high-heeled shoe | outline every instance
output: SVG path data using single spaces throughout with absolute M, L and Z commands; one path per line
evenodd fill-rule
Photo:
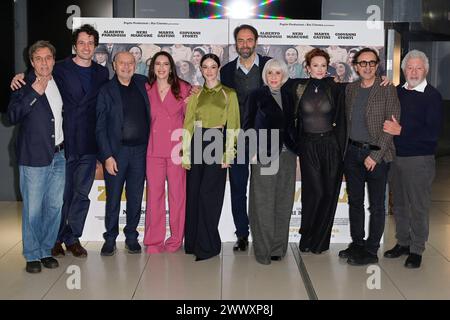
M 195 260 L 196 262 L 199 261 L 207 260 L 209 258 L 196 257 Z

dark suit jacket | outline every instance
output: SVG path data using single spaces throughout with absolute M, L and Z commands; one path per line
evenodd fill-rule
M 123 106 L 117 76 L 116 76 L 102 87 L 99 93 L 96 110 L 97 120 L 96 137 L 99 151 L 98 156 L 99 160 L 103 162 L 110 157 L 116 155 L 119 151 L 121 147 L 123 119 Z M 145 83 L 148 81 L 146 77 L 135 73 L 131 81 L 134 81 L 139 91 L 142 95 L 145 101 L 148 119 L 148 123 L 150 124 L 150 102 L 145 87 Z
M 335 83 L 332 77 L 324 79 L 328 87 L 327 87 L 326 92 L 334 110 L 333 121 L 333 130 L 340 149 L 342 158 L 343 158 L 347 139 L 347 129 L 345 117 L 345 88 L 346 84 Z M 303 133 L 303 126 L 302 115 L 299 108 L 299 103 L 310 81 L 309 79 L 288 79 L 288 81 L 285 85 L 292 97 L 295 110 L 297 138 L 297 142 L 296 151 L 299 156 L 302 152 L 301 147 L 301 137 Z
M 237 66 L 237 62 L 239 58 L 238 56 L 237 58 L 232 61 L 231 61 L 226 64 L 221 68 L 220 73 L 221 83 L 228 87 L 233 88 L 231 89 L 236 89 L 235 78 L 235 73 Z M 259 70 L 261 75 L 260 80 L 260 86 L 262 87 L 264 84 L 262 78 L 262 71 L 267 61 L 271 59 L 271 57 L 264 57 L 258 54 L 259 58 Z
M 35 167 L 41 167 L 50 165 L 54 157 L 55 143 L 55 128 L 54 117 L 45 93 L 40 96 L 31 86 L 34 82 L 36 78 L 33 70 L 25 78 L 26 85 L 12 93 L 8 109 L 8 113 L 9 121 L 13 124 L 21 124 L 16 143 L 16 148 L 18 163 L 20 165 Z
M 65 141 L 65 152 L 66 156 L 76 155 L 97 154 L 97 149 L 95 137 L 97 95 L 101 86 L 109 80 L 108 69 L 92 61 L 92 76 L 90 88 L 86 94 L 83 90 L 82 85 L 75 63 L 72 61 L 72 57 L 69 57 L 57 63 L 54 68 L 54 78 L 58 85 L 64 103 L 63 122 Z
M 295 153 L 296 143 L 296 135 L 294 123 L 294 110 L 293 101 L 289 92 L 285 87 L 281 87 L 282 106 L 282 110 L 273 97 L 268 86 L 265 86 L 251 92 L 247 100 L 247 104 L 244 119 L 244 130 L 253 129 L 257 131 L 258 142 L 257 146 L 258 154 L 262 152 L 267 152 L 268 157 L 274 152 L 280 153 L 284 142 L 288 149 Z M 271 141 L 271 130 L 279 129 L 279 150 L 272 150 Z M 261 141 L 258 133 L 262 129 L 267 129 L 267 142 Z M 250 157 L 254 156 L 251 153 Z
M 373 150 L 370 154 L 371 158 L 378 163 L 382 161 L 389 162 L 394 159 L 395 149 L 393 142 L 393 136 L 387 133 L 383 132 L 383 125 L 385 120 L 391 120 L 392 114 L 400 122 L 400 104 L 397 95 L 396 87 L 392 85 L 386 86 L 380 86 L 381 78 L 377 77 L 370 91 L 366 113 L 366 122 L 370 137 L 370 144 L 379 146 L 382 150 Z M 348 131 L 347 136 L 347 141 L 352 124 L 351 118 L 354 101 L 361 84 L 361 80 L 357 81 L 347 85 L 346 90 L 346 115 Z

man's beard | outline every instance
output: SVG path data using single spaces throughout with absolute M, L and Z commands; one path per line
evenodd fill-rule
M 247 47 L 243 48 L 240 48 L 242 49 L 236 48 L 236 51 L 238 52 L 239 56 L 245 59 L 249 58 L 255 51 L 255 47 Z M 248 51 L 244 51 L 245 49 L 249 49 Z
M 410 88 L 414 88 L 420 84 L 423 80 L 417 79 L 407 79 L 408 87 Z

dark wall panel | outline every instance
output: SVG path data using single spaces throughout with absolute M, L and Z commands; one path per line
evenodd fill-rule
M 7 0 L 5 1 L 0 1 L 0 29 L 3 31 L 2 40 L 4 50 L 0 50 L 0 58 L 2 62 L 2 67 L 0 89 L 0 111 L 5 111 L 9 98 L 9 91 L 8 87 L 9 80 L 13 74 L 14 68 L 14 19 L 13 21 L 14 13 L 14 0 Z
M 425 29 L 431 32 L 443 34 L 450 35 L 450 0 L 423 0 L 423 9 L 422 24 Z
M 72 17 L 112 17 L 113 11 L 113 0 L 97 0 L 93 1 L 89 0 L 28 0 L 28 34 L 29 44 L 41 39 L 48 40 L 54 44 L 57 50 L 57 60 L 62 59 L 71 53 L 71 29 L 68 28 Z
M 14 0 L 7 0 L 5 1 L 0 1 L 0 27 L 3 32 L 2 41 L 4 50 L 0 50 L 0 58 L 2 62 L 1 72 L 0 97 L 1 125 L 0 126 L 0 191 L 0 201 L 5 200 L 15 200 L 19 193 L 18 189 L 17 168 L 15 164 L 14 150 L 12 147 L 12 137 L 15 133 L 15 129 L 9 125 L 4 112 L 7 110 L 10 92 L 9 87 L 9 83 L 14 71 Z

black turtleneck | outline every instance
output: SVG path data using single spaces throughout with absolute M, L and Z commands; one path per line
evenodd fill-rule
M 132 79 L 128 86 L 124 86 L 118 81 L 119 88 L 122 101 L 123 111 L 122 144 L 128 146 L 136 146 L 146 144 L 148 140 L 149 130 L 149 120 L 147 114 L 145 101 L 138 88 Z
M 299 103 L 300 107 L 301 116 L 303 124 L 303 131 L 307 133 L 324 133 L 332 130 L 333 116 L 333 109 L 332 104 L 327 95 L 326 90 L 328 86 L 325 79 L 317 79 L 311 78 L 307 87 Z

